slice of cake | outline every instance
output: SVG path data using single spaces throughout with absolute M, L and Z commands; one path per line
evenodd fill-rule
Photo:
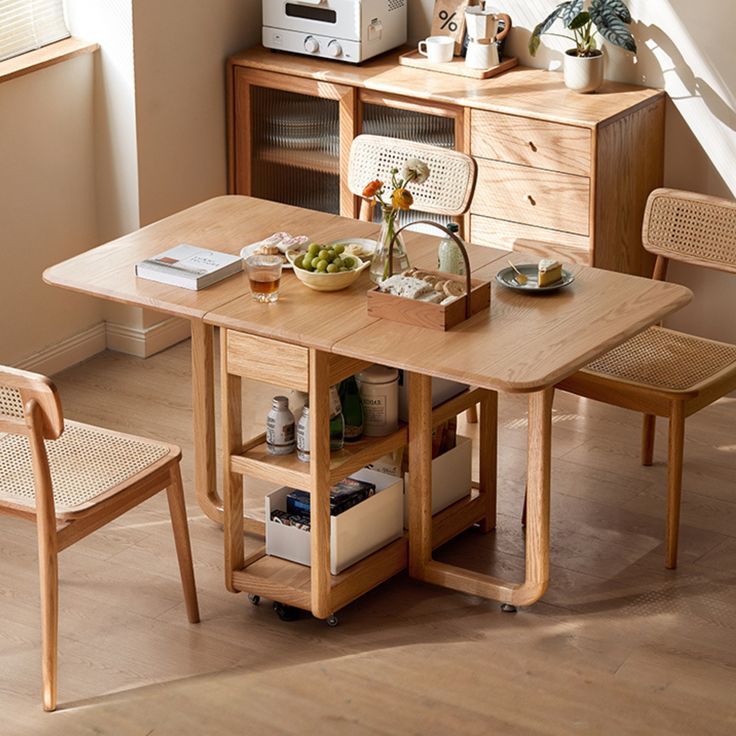
M 538 265 L 538 286 L 541 287 L 553 284 L 562 278 L 562 265 L 559 261 L 552 259 L 542 259 Z

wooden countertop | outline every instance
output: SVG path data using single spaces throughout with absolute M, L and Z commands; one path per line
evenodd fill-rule
M 397 58 L 404 50 L 390 52 L 358 65 L 320 59 L 256 47 L 234 55 L 229 61 L 231 65 L 285 74 L 435 102 L 511 114 L 588 127 L 604 125 L 631 111 L 660 99 L 665 93 L 659 90 L 607 81 L 596 94 L 578 94 L 565 88 L 561 73 L 519 66 L 496 77 L 481 80 L 401 66 Z

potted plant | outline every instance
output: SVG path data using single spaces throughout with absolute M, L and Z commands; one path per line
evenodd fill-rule
M 547 18 L 534 28 L 529 43 L 529 51 L 533 57 L 540 46 L 540 35 L 547 33 L 556 21 L 560 20 L 573 35 L 549 33 L 575 41 L 575 47 L 566 51 L 564 59 L 564 77 L 566 86 L 570 89 L 582 93 L 594 92 L 603 83 L 603 57 L 595 36 L 600 36 L 607 41 L 632 53 L 636 53 L 636 43 L 627 25 L 632 19 L 624 0 L 591 0 L 587 3 L 582 0 L 570 0 L 561 3 L 549 14 Z

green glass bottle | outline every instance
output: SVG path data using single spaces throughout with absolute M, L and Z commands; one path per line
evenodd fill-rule
M 339 388 L 339 395 L 342 407 L 342 411 L 344 419 L 344 437 L 346 442 L 354 442 L 359 440 L 363 434 L 364 425 L 363 408 L 357 383 L 353 375 L 341 382 Z
M 342 449 L 344 444 L 344 419 L 341 404 L 336 386 L 331 386 L 329 396 L 330 402 L 330 449 L 334 451 Z

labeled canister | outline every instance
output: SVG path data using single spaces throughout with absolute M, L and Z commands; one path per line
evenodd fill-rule
M 364 419 L 364 435 L 374 437 L 387 436 L 398 429 L 398 385 L 399 373 L 396 369 L 380 365 L 374 365 L 356 375 L 363 407 Z

